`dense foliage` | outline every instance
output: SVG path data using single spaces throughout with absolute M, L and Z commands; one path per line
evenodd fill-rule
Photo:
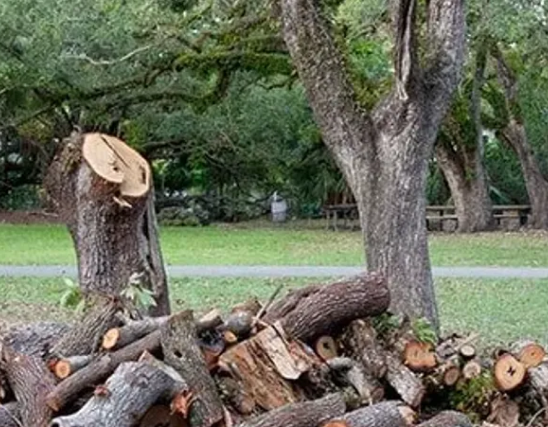
M 214 198 L 218 218 L 236 220 L 264 212 L 249 206 L 264 205 L 274 190 L 289 199 L 296 215 L 315 215 L 329 195 L 347 188 L 321 138 L 278 32 L 277 22 L 267 1 L 179 0 L 102 0 L 90 3 L 83 0 L 4 0 L 0 8 L 0 173 L 0 205 L 8 208 L 29 207 L 36 203 L 41 176 L 58 147 L 74 126 L 117 134 L 144 153 L 153 163 L 157 190 L 162 197 L 179 197 L 185 194 Z M 520 109 L 530 139 L 545 171 L 548 172 L 548 94 L 546 5 L 540 1 L 526 2 L 473 0 L 469 5 L 470 57 L 485 38 L 500 45 L 521 80 Z M 338 42 L 343 47 L 361 102 L 372 106 L 388 89 L 392 80 L 390 28 L 386 0 L 347 0 L 325 3 L 337 31 Z M 505 125 L 505 111 L 495 102 L 501 91 L 491 64 L 482 107 L 489 139 L 485 147 L 485 157 L 493 200 L 498 203 L 528 202 L 520 167 L 514 153 L 494 137 L 498 127 Z M 433 159 L 427 192 L 429 203 L 440 204 L 450 201 L 449 191 Z M 468 126 L 469 117 L 459 109 L 458 95 L 453 110 L 462 130 Z

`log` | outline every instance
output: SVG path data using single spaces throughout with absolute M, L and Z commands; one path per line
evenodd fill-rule
M 343 353 L 360 362 L 368 373 L 374 378 L 379 379 L 384 377 L 387 370 L 386 353 L 379 344 L 376 331 L 370 322 L 360 319 L 352 322 L 345 330 L 340 340 L 343 348 Z
M 362 365 L 352 359 L 345 357 L 337 357 L 326 361 L 327 366 L 332 370 L 340 373 L 344 376 L 346 384 L 352 386 L 360 398 L 362 404 L 367 404 L 371 405 L 380 401 L 384 398 L 384 388 L 373 378 L 365 371 Z
M 56 322 L 39 322 L 11 328 L 3 338 L 3 342 L 15 352 L 44 359 L 48 357 L 53 346 L 59 341 L 60 337 L 67 333 L 71 327 L 69 324 Z
M 388 367 L 386 375 L 386 379 L 390 386 L 395 390 L 405 403 L 413 408 L 417 408 L 421 403 L 426 391 L 425 387 L 422 382 L 411 370 L 401 363 L 397 357 L 392 354 L 387 354 L 387 361 Z
M 222 402 L 218 393 L 214 382 L 210 374 L 205 360 L 197 343 L 197 333 L 192 311 L 185 311 L 171 317 L 167 323 L 161 328 L 161 343 L 165 361 L 179 373 L 185 381 L 196 400 L 190 409 L 190 422 L 192 426 L 202 426 L 209 427 L 222 420 L 224 415 Z
M 488 422 L 507 427 L 517 427 L 519 423 L 520 413 L 520 408 L 518 404 L 505 395 L 499 395 L 491 402 L 490 413 L 487 419 Z
M 59 411 L 78 396 L 80 392 L 91 386 L 96 385 L 107 378 L 122 363 L 136 360 L 146 351 L 153 352 L 160 347 L 160 342 L 161 332 L 158 330 L 121 349 L 111 353 L 106 354 L 62 381 L 47 395 L 47 405 L 56 412 Z
M 410 412 L 410 408 L 403 406 L 398 402 L 387 401 L 355 410 L 333 420 L 323 425 L 323 427 L 336 427 L 340 426 L 347 427 L 407 427 L 412 425 L 412 420 L 409 419 Z
M 188 427 L 186 420 L 179 414 L 172 414 L 169 406 L 165 405 L 155 405 L 150 408 L 139 422 L 138 427 Z
M 286 336 L 282 327 L 277 324 L 263 330 L 253 337 L 230 348 L 219 357 L 219 366 L 239 382 L 241 388 L 247 395 L 251 397 L 257 406 L 267 411 L 292 403 L 296 403 L 303 398 L 302 392 L 290 382 L 299 379 L 302 374 L 308 371 L 315 365 L 319 366 L 321 362 L 313 353 L 309 354 L 300 342 L 293 340 Z
M 418 372 L 429 371 L 436 367 L 437 363 L 436 356 L 432 345 L 414 340 L 410 340 L 405 345 L 403 355 L 404 364 L 414 371 Z
M 315 342 L 314 346 L 316 353 L 321 359 L 325 360 L 329 360 L 338 357 L 338 352 L 336 343 L 332 336 L 325 335 L 319 337 Z
M 253 324 L 254 317 L 252 313 L 244 310 L 240 310 L 230 314 L 226 319 L 224 323 L 224 329 L 233 333 L 238 339 L 242 339 L 247 337 L 251 332 Z
M 496 361 L 493 369 L 493 373 L 496 387 L 502 391 L 510 391 L 516 388 L 522 384 L 525 378 L 526 371 L 525 366 L 511 355 L 508 353 L 503 355 Z
M 462 377 L 468 380 L 479 377 L 481 375 L 482 369 L 481 363 L 480 361 L 476 359 L 472 359 L 465 363 L 462 369 Z
M 419 424 L 417 427 L 474 427 L 470 420 L 467 416 L 459 412 L 453 411 L 444 411 L 429 420 Z
M 60 358 L 67 358 L 73 356 L 90 354 L 97 350 L 106 331 L 116 325 L 119 321 L 116 315 L 121 307 L 119 302 L 113 298 L 96 297 L 91 302 L 92 306 L 79 322 L 75 323 L 73 327 L 65 334 L 61 338 L 52 349 L 51 354 Z
M 432 374 L 427 377 L 427 380 L 431 382 L 435 387 L 443 386 L 450 387 L 456 385 L 461 375 L 461 370 L 459 366 L 459 360 L 458 356 L 454 356 L 446 360 L 439 365 Z
M 247 421 L 237 426 L 239 427 L 317 427 L 332 418 L 342 416 L 345 410 L 345 405 L 344 400 L 341 394 L 332 394 L 317 400 L 298 403 L 289 404 Z
M 234 313 L 238 311 L 246 311 L 251 312 L 254 317 L 258 314 L 262 307 L 262 305 L 257 297 L 253 297 L 240 304 L 235 305 L 231 310 L 231 313 Z
M 47 369 L 44 363 L 39 358 L 18 353 L 15 352 L 7 346 L 3 346 L 1 364 L 13 392 L 19 405 L 21 422 L 23 426 L 31 427 L 48 427 L 52 416 L 52 412 L 46 402 L 46 397 L 49 392 L 54 389 L 55 384 L 55 380 L 52 374 Z
M 21 418 L 19 404 L 16 402 L 8 402 L 8 403 L 0 405 L 0 427 L 21 427 Z
M 519 341 L 521 342 L 514 343 L 511 347 L 511 351 L 522 364 L 527 368 L 533 368 L 539 366 L 543 361 L 546 355 L 544 348 L 536 342 L 528 341 Z
M 53 372 L 58 379 L 64 379 L 91 363 L 94 359 L 94 355 L 84 355 L 82 356 L 73 356 L 69 358 L 57 360 L 54 365 Z
M 170 399 L 186 388 L 186 383 L 178 382 L 171 376 L 147 361 L 127 362 L 120 364 L 113 374 L 102 387 L 97 389 L 94 395 L 77 413 L 53 419 L 51 427 L 92 427 L 96 426 L 113 427 L 131 427 L 135 425 L 135 421 L 141 419 L 152 405 L 162 398 Z
M 270 311 L 265 315 L 264 320 L 270 324 L 279 319 L 282 313 L 281 324 L 287 335 L 306 342 L 319 336 L 336 332 L 355 319 L 381 314 L 388 309 L 390 301 L 389 291 L 386 282 L 382 276 L 374 273 L 369 273 L 350 278 L 325 286 L 315 286 L 291 293 L 279 303 L 273 305 Z
M 163 316 L 161 317 L 146 317 L 143 319 L 136 321 L 131 321 L 123 326 L 109 329 L 104 335 L 102 341 L 102 348 L 106 350 L 115 350 L 125 346 L 150 333 L 157 329 L 167 322 L 169 316 Z

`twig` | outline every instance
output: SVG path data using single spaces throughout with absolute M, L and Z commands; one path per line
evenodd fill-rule
M 150 49 L 154 45 L 146 45 L 148 46 L 143 46 L 132 51 L 128 53 L 120 58 L 112 60 L 96 60 L 92 58 L 86 54 L 79 54 L 75 55 L 69 54 L 64 55 L 64 58 L 84 60 L 88 62 L 93 65 L 104 66 L 119 64 L 120 63 L 130 59 L 136 55 L 140 53 Z
M 270 307 L 279 293 L 283 287 L 283 284 L 280 284 L 275 290 L 272 294 L 269 299 L 265 304 L 259 311 L 255 317 L 252 323 L 252 327 L 256 325 L 257 323 Z
M 527 427 L 532 427 L 533 425 L 533 424 L 540 415 L 545 412 L 547 408 L 545 407 L 543 408 L 542 408 L 533 415 L 533 416 L 526 426 Z

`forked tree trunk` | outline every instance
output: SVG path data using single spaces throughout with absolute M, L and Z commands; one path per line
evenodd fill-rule
M 123 142 L 110 136 L 99 134 L 75 134 L 66 141 L 63 149 L 50 166 L 45 182 L 46 189 L 68 227 L 76 249 L 80 286 L 86 294 L 97 292 L 117 296 L 131 282 L 136 282 L 153 291 L 156 306 L 151 308 L 151 314 L 164 315 L 169 313 L 169 305 L 165 271 L 159 246 L 150 169 L 147 163 L 142 157 Z
M 468 153 L 471 157 L 456 152 L 439 142 L 435 148 L 436 158 L 450 189 L 458 220 L 458 231 L 467 233 L 488 230 L 492 225 L 492 206 L 489 194 L 488 185 L 483 164 L 475 149 Z
M 518 81 L 513 71 L 505 60 L 501 51 L 495 47 L 492 51 L 497 67 L 498 76 L 504 90 L 509 120 L 505 128 L 500 131 L 499 135 L 516 153 L 520 162 L 531 206 L 532 214 L 528 224 L 531 228 L 540 229 L 548 229 L 548 179 L 543 175 L 526 132 L 522 115 L 520 111 L 518 95 L 519 87 Z
M 367 248 L 367 262 L 369 270 L 379 270 L 387 277 L 391 293 L 392 310 L 415 317 L 425 317 L 437 325 L 437 315 L 428 250 L 425 217 L 425 189 L 427 168 L 439 127 L 448 107 L 452 93 L 457 86 L 464 51 L 464 23 L 463 0 L 431 0 L 428 4 L 428 22 L 427 41 L 423 47 L 427 60 L 422 63 L 418 60 L 419 43 L 415 36 L 416 0 L 404 0 L 393 2 L 392 13 L 396 36 L 394 65 L 396 81 L 394 90 L 369 114 L 356 103 L 356 96 L 344 66 L 344 61 L 321 14 L 319 3 L 308 0 L 282 0 L 280 9 L 284 39 L 306 90 L 307 96 L 326 143 L 333 154 L 356 198 Z

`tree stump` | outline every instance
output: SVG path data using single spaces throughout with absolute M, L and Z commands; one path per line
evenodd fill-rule
M 147 161 L 122 141 L 111 136 L 97 133 L 80 134 L 75 132 L 65 143 L 62 150 L 53 161 L 44 180 L 44 185 L 58 212 L 70 231 L 77 253 L 79 283 L 85 294 L 96 292 L 117 296 L 132 280 L 153 291 L 156 305 L 149 310 L 154 315 L 169 315 L 169 303 L 165 272 L 158 240 L 151 172 Z

